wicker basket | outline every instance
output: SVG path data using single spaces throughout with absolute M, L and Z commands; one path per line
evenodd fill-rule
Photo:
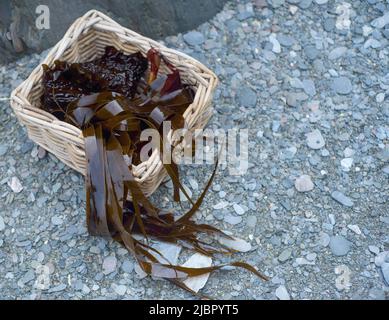
M 184 83 L 191 84 L 196 92 L 194 101 L 185 112 L 184 117 L 190 129 L 204 128 L 212 114 L 211 102 L 213 93 L 218 81 L 214 73 L 194 59 L 180 52 L 167 48 L 161 44 L 123 27 L 107 16 L 96 10 L 91 10 L 75 21 L 66 33 L 61 41 L 54 46 L 43 62 L 51 67 L 56 59 L 72 62 L 80 62 L 92 60 L 103 54 L 105 46 L 111 45 L 126 53 L 141 51 L 144 55 L 152 47 L 158 49 L 180 72 Z M 42 81 L 43 71 L 40 64 L 34 70 L 27 79 L 14 90 L 11 95 L 11 105 L 20 122 L 26 126 L 29 138 L 56 156 L 66 164 L 84 175 L 86 171 L 86 161 L 83 136 L 80 129 L 62 121 L 40 108 L 40 98 L 43 92 Z M 145 194 L 150 195 L 155 191 L 166 175 L 157 150 L 152 155 L 147 161 L 133 167 L 133 173 Z M 165 73 L 169 70 L 162 65 L 161 72 Z

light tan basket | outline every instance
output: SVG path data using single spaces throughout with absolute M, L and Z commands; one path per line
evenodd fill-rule
M 140 35 L 123 27 L 99 11 L 92 10 L 76 20 L 68 30 L 61 41 L 54 46 L 43 62 L 51 67 L 56 59 L 72 62 L 82 62 L 94 59 L 102 55 L 106 46 L 111 45 L 126 53 L 133 53 L 139 51 L 145 55 L 151 47 L 158 49 L 173 65 L 179 69 L 183 82 L 191 84 L 196 92 L 194 101 L 185 112 L 184 117 L 190 130 L 204 128 L 212 114 L 211 102 L 213 93 L 218 81 L 214 73 L 194 59 L 183 53 L 170 49 L 155 41 Z M 27 79 L 14 90 L 11 95 L 11 105 L 20 122 L 26 126 L 29 138 L 56 156 L 66 164 L 84 175 L 86 171 L 86 162 L 84 146 L 84 140 L 81 130 L 76 127 L 62 121 L 40 108 L 40 100 L 43 90 L 42 81 L 43 71 L 40 64 L 34 70 Z M 150 195 L 156 190 L 166 175 L 157 150 L 154 151 L 151 157 L 137 166 L 133 166 L 133 173 L 145 194 Z M 162 67 L 161 73 L 169 72 L 166 67 Z

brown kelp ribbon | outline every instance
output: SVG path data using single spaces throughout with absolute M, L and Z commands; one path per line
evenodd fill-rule
M 173 212 L 166 212 L 155 207 L 143 193 L 132 172 L 132 164 L 140 160 L 140 152 L 143 146 L 139 138 L 142 129 L 151 128 L 160 131 L 164 121 L 172 121 L 172 128 L 182 128 L 185 122 L 182 114 L 193 101 L 194 94 L 191 88 L 182 84 L 179 73 L 157 50 L 152 49 L 146 54 L 151 66 L 147 83 L 143 84 L 143 90 L 131 97 L 123 94 L 134 91 L 129 89 L 118 92 L 112 91 L 112 86 L 117 85 L 117 80 L 107 76 L 99 80 L 97 86 L 88 83 L 99 76 L 89 71 L 94 69 L 92 64 L 72 66 L 62 62 L 57 62 L 54 71 L 45 67 L 45 79 L 49 89 L 43 100 L 51 103 L 47 109 L 58 114 L 66 121 L 82 129 L 85 140 L 85 148 L 87 163 L 86 184 L 86 207 L 88 231 L 92 235 L 110 237 L 121 243 L 132 253 L 143 270 L 150 275 L 167 279 L 190 292 L 196 294 L 181 281 L 187 278 L 206 274 L 227 266 L 243 268 L 266 280 L 254 267 L 244 262 L 236 262 L 203 268 L 191 268 L 170 264 L 160 252 L 150 246 L 148 242 L 135 239 L 133 234 L 142 234 L 146 240 L 150 238 L 178 244 L 205 255 L 211 256 L 216 253 L 229 254 L 235 252 L 225 247 L 216 248 L 200 240 L 199 234 L 208 234 L 229 237 L 217 228 L 204 224 L 197 224 L 191 219 L 199 208 L 216 174 L 217 162 L 208 182 L 197 200 L 193 202 L 180 182 L 177 164 L 162 164 L 172 180 L 174 188 L 174 200 L 179 200 L 179 190 L 191 201 L 192 207 L 176 220 Z M 107 62 L 130 61 L 111 49 L 106 49 L 107 61 L 101 59 L 97 62 L 103 66 L 98 70 L 105 70 Z M 165 62 L 171 73 L 166 76 L 157 76 L 161 61 Z M 68 73 L 78 79 L 78 86 L 87 83 L 83 90 L 73 87 L 68 77 Z M 62 84 L 58 100 L 54 89 L 58 83 Z M 74 100 L 69 102 L 68 92 L 74 93 Z M 160 146 L 165 143 L 163 135 L 160 135 Z M 97 87 L 101 88 L 100 92 L 88 92 Z M 161 146 L 159 152 L 162 160 L 164 150 Z M 76 74 L 82 70 L 82 77 Z M 138 64 L 141 71 L 143 62 Z M 133 201 L 127 200 L 129 195 Z

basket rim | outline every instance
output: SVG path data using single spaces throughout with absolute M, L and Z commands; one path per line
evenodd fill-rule
M 74 137 L 74 143 L 83 148 L 82 143 L 84 139 L 80 129 L 64 121 L 60 121 L 53 115 L 46 111 L 35 106 L 28 100 L 28 96 L 32 89 L 43 77 L 37 75 L 41 72 L 41 65 L 44 64 L 52 65 L 53 62 L 61 57 L 69 46 L 78 41 L 80 36 L 88 31 L 96 26 L 102 23 L 112 25 L 115 30 L 111 31 L 117 34 L 118 30 L 126 35 L 127 34 L 144 42 L 148 49 L 154 47 L 167 57 L 172 56 L 178 57 L 182 64 L 188 64 L 195 68 L 193 72 L 203 79 L 207 84 L 207 91 L 213 92 L 218 83 L 218 78 L 214 73 L 202 63 L 186 54 L 177 50 L 169 48 L 163 44 L 144 36 L 121 25 L 100 11 L 94 9 L 87 12 L 82 16 L 75 20 L 66 32 L 62 39 L 57 42 L 42 61 L 36 66 L 26 79 L 15 88 L 11 93 L 11 106 L 18 116 L 22 115 L 38 121 L 39 120 L 41 126 L 55 127 L 66 132 L 70 135 Z M 137 170 L 142 166 L 146 166 L 146 172 L 151 165 L 153 157 L 158 156 L 158 167 L 163 166 L 159 154 L 153 155 L 159 151 L 154 149 L 153 153 L 149 159 L 137 165 L 132 165 L 133 170 Z M 147 179 L 147 174 L 144 174 L 136 180 L 141 182 Z M 38 115 L 42 115 L 42 119 L 38 119 Z M 195 99 L 199 93 L 195 92 Z M 193 102 L 188 108 L 189 110 Z M 183 116 L 186 120 L 186 115 Z

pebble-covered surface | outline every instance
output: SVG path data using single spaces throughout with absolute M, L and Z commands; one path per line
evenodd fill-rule
M 231 1 L 213 20 L 200 26 L 197 30 L 165 39 L 167 45 L 181 50 L 204 62 L 220 77 L 220 83 L 215 98 L 215 113 L 209 128 L 249 128 L 249 170 L 245 176 L 230 176 L 227 170 L 220 170 L 198 216 L 200 220 L 228 230 L 244 239 L 246 252 L 235 256 L 255 265 L 271 279 L 267 283 L 244 271 L 217 272 L 210 277 L 203 291 L 207 295 L 227 299 L 389 299 L 389 5 L 388 1 L 277 0 Z M 40 149 L 29 140 L 10 109 L 8 98 L 11 90 L 25 78 L 47 52 L 33 55 L 0 68 L 0 298 L 35 299 L 49 298 L 84 299 L 146 299 L 193 298 L 189 294 L 164 281 L 145 278 L 128 252 L 114 242 L 89 236 L 85 224 L 85 202 L 83 177 Z M 212 166 L 183 166 L 184 181 L 195 197 L 211 172 Z M 154 198 L 163 206 L 170 207 L 171 191 L 168 185 L 161 187 Z M 224 257 L 219 257 L 212 262 L 229 261 Z

